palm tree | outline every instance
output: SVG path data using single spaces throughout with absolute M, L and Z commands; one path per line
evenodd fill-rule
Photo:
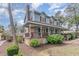
M 9 2 L 8 7 L 8 9 L 10 21 L 11 30 L 13 38 L 13 40 L 14 40 L 16 45 L 18 45 L 18 43 L 16 39 L 16 32 L 13 20 L 12 12 L 11 11 L 11 6 Z

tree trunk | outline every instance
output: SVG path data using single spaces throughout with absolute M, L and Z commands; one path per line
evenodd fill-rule
M 74 13 L 76 25 L 76 31 L 75 35 L 76 33 L 76 37 L 77 39 L 77 34 L 78 26 L 76 16 L 76 8 L 74 8 Z
M 78 28 L 78 24 L 76 24 L 76 37 L 78 37 L 78 32 L 77 34 Z
M 16 39 L 16 31 L 14 26 L 13 17 L 12 15 L 10 3 L 8 5 L 8 9 L 10 21 L 11 30 L 13 38 L 13 40 L 14 40 L 16 45 L 18 45 L 18 43 Z

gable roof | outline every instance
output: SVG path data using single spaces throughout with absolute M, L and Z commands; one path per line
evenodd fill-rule
M 57 20 L 54 16 L 50 16 L 52 17 L 54 21 L 58 21 Z
M 59 20 L 57 19 L 53 16 L 49 16 L 44 12 L 39 12 L 35 10 L 34 11 L 33 9 L 34 13 L 41 15 L 43 14 L 44 15 L 49 18 L 53 18 L 54 22 L 55 21 Z M 25 17 L 24 22 L 26 22 L 26 19 L 27 17 L 25 13 Z M 32 12 L 32 10 L 29 11 Z M 30 6 L 29 5 L 29 7 L 30 7 Z

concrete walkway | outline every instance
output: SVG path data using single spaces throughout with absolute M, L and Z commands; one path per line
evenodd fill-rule
M 2 44 L 3 44 L 7 41 L 5 40 L 1 40 L 0 42 L 0 46 L 2 46 Z

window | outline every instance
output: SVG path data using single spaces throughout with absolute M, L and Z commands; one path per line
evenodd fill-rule
M 60 23 L 60 26 L 62 26 L 62 23 Z
M 57 24 L 59 27 L 59 22 L 57 20 Z
M 50 24 L 53 25 L 54 25 L 54 19 L 52 17 L 50 20 Z
M 54 21 L 54 25 L 57 25 L 57 21 Z
M 33 16 L 35 17 L 33 21 L 41 22 L 40 21 L 40 15 L 36 14 Z
M 47 18 L 46 16 L 46 23 L 50 23 L 50 18 Z
M 48 33 L 48 28 L 46 28 L 46 32 Z
M 42 17 L 42 21 L 41 19 L 42 23 L 46 23 L 46 18 L 44 17 Z
M 40 28 L 36 28 L 38 29 L 38 32 L 37 32 L 40 37 L 41 34 L 41 29 Z
M 30 12 L 30 19 L 33 20 L 33 14 L 34 13 Z

